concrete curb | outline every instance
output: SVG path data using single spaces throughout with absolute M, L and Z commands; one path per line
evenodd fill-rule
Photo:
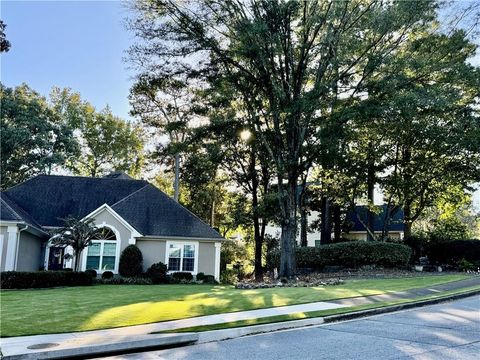
M 268 324 L 256 325 L 228 329 L 207 331 L 198 333 L 199 338 L 197 343 L 202 343 L 226 340 L 246 336 L 305 327 L 320 325 L 333 322 L 347 320 L 408 309 L 441 303 L 464 298 L 480 294 L 480 289 L 463 293 L 450 295 L 434 299 L 424 300 L 402 304 L 373 309 L 365 310 L 330 316 L 280 322 Z
M 324 322 L 329 323 L 333 322 L 353 319 L 368 316 L 392 312 L 430 305 L 432 305 L 450 301 L 464 298 L 480 294 L 480 289 L 474 290 L 463 293 L 449 295 L 437 298 L 432 299 L 422 300 L 395 305 L 372 309 L 357 311 L 343 314 L 333 315 L 328 316 L 324 317 Z
M 27 360 L 54 359 L 83 358 L 101 355 L 131 352 L 138 350 L 139 351 L 150 350 L 168 347 L 181 346 L 196 343 L 199 337 L 197 333 L 177 333 L 179 334 L 146 335 L 133 337 L 133 340 L 128 340 L 123 337 L 116 339 L 112 339 L 109 343 L 95 344 L 85 344 L 79 345 L 71 344 L 67 347 L 54 349 L 56 348 L 32 350 L 25 349 L 23 346 L 19 347 L 12 346 L 2 348 L 1 360 Z

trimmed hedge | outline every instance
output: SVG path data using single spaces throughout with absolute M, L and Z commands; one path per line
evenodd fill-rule
M 189 272 L 174 272 L 172 275 L 172 280 L 176 281 L 180 281 L 184 280 L 185 281 L 192 281 L 193 279 L 193 275 Z
M 297 268 L 310 268 L 316 270 L 320 270 L 326 266 L 340 266 L 348 268 L 356 268 L 367 265 L 375 265 L 387 267 L 402 267 L 408 264 L 411 254 L 411 249 L 407 246 L 401 244 L 380 242 L 371 242 L 355 241 L 325 245 L 318 247 L 300 247 L 296 248 L 296 260 Z M 280 253 L 278 250 L 270 253 L 267 257 L 267 266 L 272 269 L 279 266 L 280 260 Z
M 92 285 L 93 281 L 91 274 L 83 272 L 63 271 L 49 271 L 27 272 L 8 271 L 0 273 L 0 287 L 3 289 L 17 289 L 40 288 L 46 288 L 66 286 L 87 286 Z
M 142 274 L 143 269 L 142 268 L 143 256 L 140 250 L 137 246 L 132 244 L 126 247 L 122 252 L 119 262 L 119 272 L 121 276 L 126 277 L 136 277 Z
M 159 284 L 166 283 L 167 277 L 167 265 L 161 262 L 159 262 L 151 265 L 148 269 L 146 273 L 146 276 L 151 279 L 151 280 L 153 284 Z
M 429 245 L 427 249 L 427 254 L 430 261 L 440 265 L 456 265 L 463 259 L 471 263 L 480 265 L 480 240 L 474 240 L 458 240 L 443 242 L 439 242 Z
M 101 276 L 102 279 L 112 279 L 114 276 L 113 272 L 111 271 L 104 271 Z

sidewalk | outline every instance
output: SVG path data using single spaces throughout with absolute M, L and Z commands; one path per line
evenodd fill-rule
M 190 333 L 178 334 L 151 334 L 151 333 L 197 326 L 211 325 L 235 321 L 262 318 L 267 318 L 272 316 L 325 310 L 389 301 L 426 296 L 473 286 L 480 285 L 480 277 L 473 277 L 468 279 L 430 287 L 386 294 L 303 304 L 221 314 L 197 317 L 165 322 L 102 330 L 59 334 L 40 335 L 6 338 L 1 339 L 1 348 L 4 359 L 29 359 L 64 358 L 68 356 L 86 354 L 96 354 L 106 352 L 157 346 L 171 346 L 194 342 L 198 340 L 198 335 Z

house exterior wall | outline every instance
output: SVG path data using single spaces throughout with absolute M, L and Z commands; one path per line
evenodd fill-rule
M 191 272 L 195 275 L 199 272 L 203 272 L 208 275 L 213 275 L 219 280 L 220 262 L 220 242 L 205 241 L 197 240 L 191 240 L 187 239 L 183 240 L 175 239 L 144 239 L 140 238 L 136 240 L 137 247 L 141 250 L 143 257 L 143 268 L 145 272 L 153 263 L 161 262 L 168 265 L 167 243 L 170 244 L 174 243 L 183 244 L 195 244 L 198 250 L 198 254 L 196 257 L 196 271 Z
M 208 275 L 215 275 L 215 262 L 216 258 L 215 251 L 215 243 L 211 242 L 199 242 L 199 255 L 198 268 L 198 272 L 202 272 Z
M 143 268 L 145 272 L 152 264 L 165 261 L 166 241 L 164 240 L 143 240 L 137 239 L 136 245 L 142 253 L 143 257 Z
M 42 238 L 29 233 L 25 231 L 20 233 L 17 256 L 16 271 L 38 271 L 43 264 L 43 259 L 41 259 L 42 251 Z
M 0 226 L 0 271 L 5 271 L 6 258 L 7 250 L 8 230 L 8 226 Z

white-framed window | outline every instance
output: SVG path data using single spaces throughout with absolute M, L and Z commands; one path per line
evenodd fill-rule
M 168 272 L 189 272 L 193 274 L 197 274 L 198 264 L 198 242 L 180 242 L 168 241 L 166 245 L 166 263 L 168 267 Z
M 118 252 L 120 244 L 114 231 L 106 226 L 98 230 L 97 239 L 93 240 L 87 250 L 85 262 L 85 270 L 92 269 L 100 272 L 107 271 L 116 271 Z

